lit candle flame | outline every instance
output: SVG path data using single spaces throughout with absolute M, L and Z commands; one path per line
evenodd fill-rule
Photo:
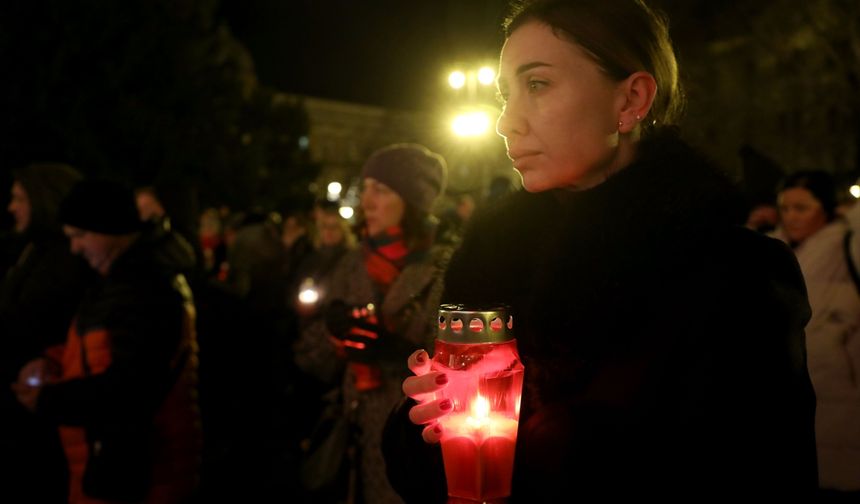
M 299 293 L 298 298 L 301 303 L 306 305 L 315 304 L 319 299 L 319 294 L 317 290 L 311 287 L 303 290 Z
M 472 403 L 471 410 L 471 414 L 466 419 L 466 424 L 473 429 L 483 429 L 489 422 L 490 405 L 488 400 L 480 395 L 479 394 Z
M 488 400 L 481 395 L 477 395 L 476 399 L 472 405 L 472 413 L 476 419 L 484 419 L 488 418 L 490 409 L 490 405 Z

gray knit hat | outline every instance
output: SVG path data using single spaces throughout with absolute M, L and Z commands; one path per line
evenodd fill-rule
M 399 195 L 408 204 L 422 211 L 430 213 L 437 198 L 441 195 L 445 188 L 447 167 L 443 157 L 418 144 L 403 143 L 388 146 L 374 152 L 366 162 L 362 171 L 362 178 L 370 177 L 388 186 Z

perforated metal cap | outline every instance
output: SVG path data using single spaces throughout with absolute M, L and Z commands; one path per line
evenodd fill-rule
M 512 318 L 509 312 L 509 308 L 505 306 L 477 307 L 458 304 L 445 304 L 440 306 L 438 322 L 438 339 L 450 343 L 496 343 L 508 341 L 514 339 Z

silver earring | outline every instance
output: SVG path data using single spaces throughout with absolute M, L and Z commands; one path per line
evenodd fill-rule
M 641 121 L 642 118 L 640 114 L 639 116 L 637 113 L 636 118 L 636 120 L 639 121 Z
M 620 128 L 623 127 L 623 121 L 619 121 L 618 123 L 618 127 Z

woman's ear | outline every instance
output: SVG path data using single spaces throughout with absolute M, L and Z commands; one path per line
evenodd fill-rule
M 620 84 L 619 89 L 623 99 L 623 105 L 619 112 L 619 122 L 618 131 L 623 134 L 633 132 L 646 117 L 653 103 L 657 91 L 656 82 L 653 76 L 648 72 L 640 71 L 632 74 Z

